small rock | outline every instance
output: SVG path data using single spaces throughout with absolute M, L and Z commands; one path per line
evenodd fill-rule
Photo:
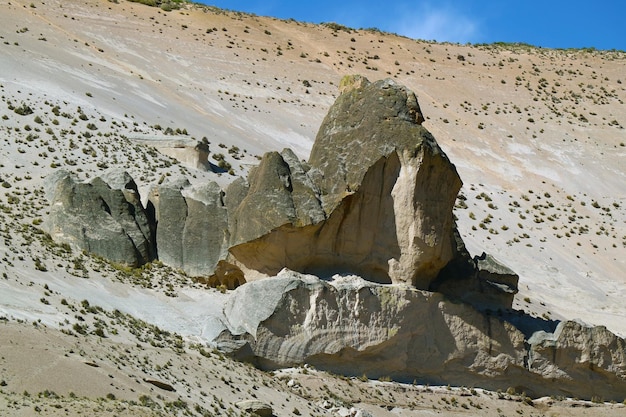
M 161 389 L 167 391 L 174 392 L 176 391 L 174 387 L 169 384 L 166 383 L 161 381 L 149 379 L 144 379 L 144 382 L 151 384 Z
M 237 407 L 242 410 L 261 417 L 273 417 L 273 411 L 272 407 L 268 404 L 264 402 L 257 400 L 246 400 L 236 403 Z

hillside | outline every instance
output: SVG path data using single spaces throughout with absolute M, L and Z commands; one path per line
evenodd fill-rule
M 520 274 L 520 291 L 513 306 L 550 319 L 576 318 L 626 336 L 623 295 L 626 291 L 626 174 L 623 161 L 626 154 L 626 80 L 623 71 L 626 53 L 589 50 L 550 50 L 521 45 L 463 45 L 431 43 L 368 30 L 354 30 L 337 25 L 315 25 L 193 6 L 172 13 L 135 3 L 91 0 L 33 2 L 0 0 L 0 137 L 0 167 L 2 226 L 0 300 L 3 334 L 20 323 L 38 322 L 49 331 L 22 326 L 24 333 L 52 332 L 82 323 L 69 307 L 87 300 L 109 312 L 119 310 L 197 343 L 208 341 L 222 328 L 215 321 L 223 295 L 157 263 L 137 272 L 52 244 L 37 228 L 47 211 L 42 178 L 61 168 L 75 171 L 85 179 L 117 166 L 128 170 L 144 191 L 173 172 L 185 174 L 193 184 L 212 179 L 223 185 L 246 173 L 264 152 L 289 147 L 306 160 L 322 119 L 338 94 L 338 82 L 345 74 L 364 74 L 371 80 L 390 77 L 416 92 L 429 129 L 456 166 L 464 183 L 455 212 L 461 232 L 472 254 L 490 253 Z M 204 139 L 208 142 L 216 172 L 196 169 L 194 155 L 176 150 Z M 117 342 L 134 344 L 134 336 L 124 335 Z M 12 392 L 40 389 L 8 385 Z

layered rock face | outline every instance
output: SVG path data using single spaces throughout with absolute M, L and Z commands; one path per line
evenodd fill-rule
M 42 226 L 56 241 L 69 244 L 76 249 L 89 251 L 112 261 L 135 266 L 141 265 L 155 259 L 154 223 L 142 206 L 136 184 L 125 171 L 112 171 L 101 177 L 97 177 L 88 182 L 77 182 L 67 171 L 60 171 L 47 178 L 45 186 L 47 196 L 51 203 L 50 213 Z
M 530 338 L 504 318 L 482 314 L 467 304 L 448 301 L 443 295 L 402 286 L 387 286 L 368 282 L 356 277 L 339 277 L 329 283 L 316 277 L 285 270 L 273 279 L 256 281 L 241 287 L 233 292 L 224 309 L 228 329 L 217 340 L 217 345 L 242 359 L 255 361 L 260 367 L 269 368 L 292 366 L 306 363 L 342 374 L 377 378 L 387 376 L 398 380 L 485 387 L 505 390 L 511 386 L 532 396 L 551 395 L 622 400 L 626 389 L 626 342 L 601 327 L 589 328 L 574 322 L 562 322 L 550 333 L 536 330 Z

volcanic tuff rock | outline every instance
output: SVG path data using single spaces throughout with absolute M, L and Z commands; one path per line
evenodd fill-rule
M 258 166 L 253 168 L 248 177 L 248 185 L 236 183 L 227 190 L 227 195 L 231 194 L 231 188 L 233 194 L 241 197 L 228 200 L 231 232 L 231 245 L 235 246 L 242 243 L 249 242 L 268 234 L 274 229 L 287 224 L 300 227 L 318 223 L 326 219 L 320 206 L 315 188 L 307 176 L 301 163 L 290 149 L 285 149 L 282 153 L 274 152 L 266 153 Z
M 321 126 L 308 163 L 300 162 L 291 150 L 267 153 L 248 177 L 235 180 L 224 193 L 215 182 L 192 186 L 185 178 L 176 177 L 152 188 L 145 211 L 140 202 L 136 185 L 125 172 L 111 172 L 87 182 L 76 182 L 68 172 L 57 172 L 46 180 L 46 192 L 53 205 L 44 225 L 54 239 L 120 262 L 137 266 L 158 256 L 163 262 L 194 275 L 209 275 L 208 282 L 237 288 L 230 297 L 223 312 L 226 330 L 215 340 L 221 348 L 268 368 L 308 363 L 338 373 L 483 387 L 497 389 L 512 385 L 532 395 L 550 394 L 622 400 L 626 387 L 626 342 L 601 327 L 589 328 L 574 322 L 555 323 L 510 311 L 519 276 L 488 255 L 471 258 L 454 224 L 452 207 L 461 182 L 454 167 L 422 124 L 423 117 L 414 94 L 390 80 L 369 83 L 365 78 L 350 77 L 342 81 L 342 92 Z M 330 283 L 304 273 L 335 279 Z M 253 281 L 267 275 L 273 279 Z
M 206 276 L 214 273 L 219 260 L 226 256 L 229 235 L 227 213 L 222 200 L 223 193 L 218 185 L 212 182 L 192 187 L 186 179 L 176 178 L 170 182 L 165 182 L 153 188 L 149 194 L 148 210 L 154 213 L 156 224 L 156 241 L 159 260 L 169 265 L 181 269 L 194 276 Z
M 316 277 L 285 270 L 273 279 L 256 281 L 237 288 L 231 295 L 224 308 L 227 329 L 217 339 L 218 346 L 268 369 L 306 364 L 341 374 L 359 376 L 365 374 L 370 378 L 391 377 L 397 380 L 426 382 L 501 389 L 511 386 L 532 396 L 551 395 L 590 398 L 596 396 L 622 401 L 626 387 L 626 342 L 602 327 L 589 328 L 574 322 L 561 322 L 552 332 L 534 331 L 529 337 L 505 318 L 482 314 L 467 304 L 450 302 L 443 295 L 404 286 L 387 286 L 369 282 L 353 276 L 335 277 L 335 281 L 325 282 Z M 517 318 L 527 322 L 526 327 L 532 328 L 534 319 L 530 317 Z
M 45 187 L 47 196 L 51 203 L 50 213 L 43 223 L 43 227 L 55 241 L 66 243 L 80 250 L 86 250 L 113 261 L 136 266 L 141 265 L 156 258 L 153 222 L 143 208 L 136 185 L 130 175 L 123 171 L 116 170 L 107 173 L 101 177 L 97 177 L 88 182 L 78 182 L 66 171 L 59 171 L 46 179 Z
M 237 407 L 249 413 L 254 416 L 263 417 L 270 417 L 274 416 L 272 407 L 268 404 L 259 400 L 245 400 L 237 403 L 236 404 Z
M 308 165 L 302 164 L 292 155 L 274 153 L 266 155 L 258 168 L 250 173 L 249 189 L 234 212 L 235 222 L 231 221 L 232 238 L 231 260 L 245 270 L 259 272 L 268 276 L 275 275 L 284 267 L 303 272 L 326 275 L 338 272 L 355 273 L 374 281 L 385 283 L 409 283 L 425 290 L 455 254 L 453 204 L 461 185 L 457 172 L 429 132 L 421 124 L 424 119 L 414 93 L 388 79 L 372 83 L 361 77 L 348 77 L 342 81 L 342 93 L 329 111 L 318 133 Z M 241 183 L 236 186 L 241 191 Z
M 470 257 L 458 232 L 455 230 L 455 239 L 457 243 L 454 259 L 441 270 L 438 277 L 430 285 L 429 290 L 444 293 L 450 298 L 468 303 L 482 310 L 491 310 L 496 311 L 504 306 L 508 307 L 512 305 L 514 296 L 518 290 L 519 276 L 513 271 L 488 254 L 484 253 L 480 256 Z

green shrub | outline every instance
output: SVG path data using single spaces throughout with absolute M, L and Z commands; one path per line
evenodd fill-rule
M 19 107 L 14 108 L 14 112 L 19 115 L 23 115 L 22 116 L 33 114 L 33 110 L 27 105 L 25 103 L 21 103 L 23 104 Z
M 139 3 L 153 7 L 155 7 L 158 5 L 156 0 L 128 0 L 130 1 Z

